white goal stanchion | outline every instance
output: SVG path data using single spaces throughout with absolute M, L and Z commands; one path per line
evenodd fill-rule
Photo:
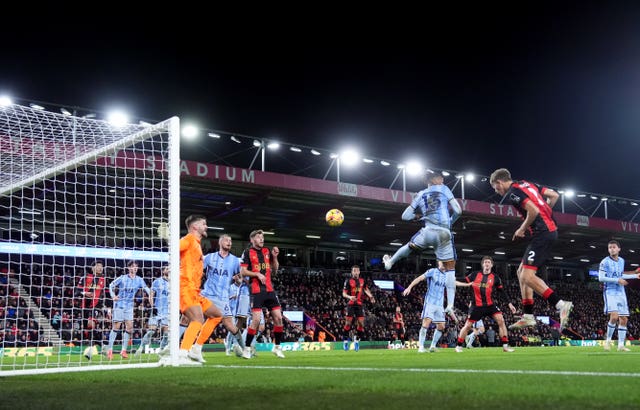
M 175 117 L 152 126 L 127 125 L 119 127 L 103 121 L 53 113 L 18 105 L 0 106 L 0 376 L 7 375 L 131 367 L 157 366 L 159 348 L 171 345 L 171 358 L 177 356 L 179 268 L 180 196 L 179 120 Z M 157 303 L 170 297 L 172 338 L 160 328 L 142 338 L 163 314 L 152 309 L 145 287 L 153 288 Z M 171 267 L 168 285 L 161 277 L 165 266 Z M 119 301 L 110 296 L 110 285 Z

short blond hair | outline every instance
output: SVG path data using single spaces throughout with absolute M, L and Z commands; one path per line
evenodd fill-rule
M 501 168 L 496 170 L 491 174 L 490 179 L 490 184 L 492 184 L 497 181 L 511 181 L 512 179 L 511 174 L 509 170 L 505 168 Z

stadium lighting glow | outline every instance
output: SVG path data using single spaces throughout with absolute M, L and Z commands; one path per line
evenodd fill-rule
M 34 109 L 37 110 L 45 110 L 45 107 L 42 106 L 34 103 L 30 103 L 29 106 Z
M 499 255 L 505 255 L 506 253 L 502 251 L 495 251 L 494 254 Z
M 87 119 L 96 118 L 97 116 L 97 114 L 93 113 L 90 113 L 83 115 L 82 118 Z
M 233 136 L 232 137 L 231 135 L 230 140 L 238 144 L 242 143 L 241 142 L 237 137 Z
M 381 165 L 386 167 L 391 165 L 390 164 L 390 163 L 386 161 L 382 160 L 380 162 Z
M 629 203 L 633 206 L 638 206 L 638 203 L 634 202 Z
M 302 152 L 302 150 L 301 149 L 297 147 L 292 146 L 288 149 L 290 149 L 290 151 L 297 152 Z
M 628 251 L 631 253 L 635 253 L 635 250 L 631 249 Z
M 632 263 L 634 264 L 630 264 L 630 266 L 637 267 L 640 265 L 636 263 Z
M 474 252 L 474 250 L 472 249 L 467 248 L 463 248 L 462 251 L 465 252 Z
M 588 259 L 580 259 L 580 262 L 584 262 L 587 263 L 591 261 Z
M 341 166 L 352 166 L 356 165 L 359 161 L 360 160 L 360 156 L 358 152 L 352 149 L 347 149 L 343 151 L 340 153 Z
M 586 194 L 577 194 L 578 199 L 579 198 L 583 198 L 586 197 Z
M 338 154 L 334 153 L 331 153 L 330 156 L 331 159 L 334 159 L 338 158 Z
M 225 201 L 225 205 L 231 205 L 231 202 L 229 201 Z
M 188 139 L 193 139 L 197 136 L 199 132 L 197 128 L 193 125 L 188 124 L 190 125 L 185 125 L 182 129 L 182 136 Z
M 107 116 L 107 121 L 114 126 L 118 127 L 122 127 L 126 125 L 128 123 L 129 119 L 128 115 L 123 111 L 117 110 L 113 111 L 111 111 Z
M 372 163 L 375 162 L 371 159 L 367 158 L 363 158 L 363 162 L 368 163 Z
M 313 239 L 321 239 L 321 237 L 317 235 L 305 235 L 306 238 Z
M 553 259 L 558 260 L 563 260 L 563 257 L 559 256 L 554 256 Z
M 321 154 L 320 152 L 314 149 L 311 149 L 310 151 L 312 155 L 316 156 L 320 156 Z
M 364 241 L 361 239 L 355 239 L 351 238 L 353 239 L 348 239 L 352 242 L 358 243 L 362 243 Z
M 472 173 L 468 173 L 465 175 L 465 179 L 467 182 L 471 182 L 475 180 L 475 175 Z
M 152 124 L 145 121 L 140 120 L 139 122 L 139 126 L 140 125 L 144 127 L 148 127 L 152 126 Z
M 389 244 L 393 246 L 402 246 L 403 244 L 399 242 L 390 242 Z
M 604 201 L 608 201 L 608 198 L 606 197 L 602 197 L 601 200 Z
M 411 176 L 416 176 L 422 174 L 424 169 L 421 164 L 416 161 L 409 161 L 407 164 L 406 168 L 406 172 Z
M 208 229 L 215 230 L 224 230 L 224 227 L 213 226 L 209 226 Z
M 594 245 L 590 245 L 591 250 L 592 249 L 595 249 L 597 247 Z
M 275 150 L 279 148 L 280 146 L 281 145 L 277 142 L 271 142 L 267 144 L 267 148 L 273 150 Z
M 442 171 L 442 175 L 445 176 L 445 177 L 450 175 L 451 174 L 447 171 Z
M 593 200 L 597 200 L 599 198 L 597 196 L 593 195 L 592 195 L 589 197 Z
M 13 104 L 13 102 L 11 98 L 7 96 L 0 96 L 0 107 L 5 107 Z
M 403 163 L 397 165 L 397 169 L 403 169 L 405 168 L 405 164 L 401 164 Z
M 219 134 L 210 132 L 210 133 L 206 134 L 210 137 L 215 139 L 219 139 L 221 138 Z
M 565 195 L 567 198 L 571 198 L 575 196 L 575 191 L 571 189 L 569 189 L 565 191 Z
M 263 234 L 266 235 L 275 235 L 275 232 L 271 231 L 263 231 Z
M 262 143 L 260 141 L 256 140 L 253 141 L 253 146 L 256 147 L 261 147 L 262 145 Z
M 63 115 L 68 116 L 72 116 L 73 114 L 68 110 L 64 108 L 60 108 L 60 111 Z

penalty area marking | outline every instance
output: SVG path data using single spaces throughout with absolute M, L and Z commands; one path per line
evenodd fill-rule
M 420 373 L 481 373 L 521 375 L 539 375 L 562 376 L 582 376 L 605 377 L 625 377 L 640 378 L 640 373 L 589 372 L 569 371 L 537 370 L 508 370 L 488 369 L 484 370 L 464 369 L 441 369 L 419 368 L 382 368 L 360 367 L 330 367 L 308 366 L 251 366 L 229 365 L 214 365 L 210 367 L 232 369 L 258 369 L 281 370 L 302 370 L 325 371 L 349 371 L 372 372 L 397 372 Z

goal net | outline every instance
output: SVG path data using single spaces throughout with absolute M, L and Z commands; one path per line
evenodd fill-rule
M 178 317 L 178 291 L 179 261 L 179 121 L 177 117 L 151 126 L 129 125 L 118 127 L 103 121 L 53 113 L 10 104 L 0 110 L 0 375 L 146 366 L 157 366 L 160 344 L 177 347 L 177 336 L 174 341 L 163 328 L 169 319 Z M 171 298 L 171 315 L 161 309 L 166 297 Z M 161 275 L 167 265 L 171 274 L 168 283 Z M 152 295 L 157 311 L 151 308 Z

